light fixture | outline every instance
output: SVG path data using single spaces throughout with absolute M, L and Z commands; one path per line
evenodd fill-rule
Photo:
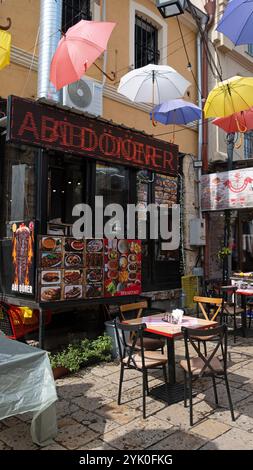
M 72 181 L 68 181 L 68 184 L 72 184 Z
M 179 15 L 183 13 L 186 7 L 186 1 L 188 0 L 156 0 L 156 5 L 160 12 L 163 17 L 166 18 L 175 16 Z

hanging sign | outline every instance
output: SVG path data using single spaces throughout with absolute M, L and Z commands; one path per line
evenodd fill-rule
M 11 96 L 8 103 L 8 121 L 7 140 L 16 143 L 26 143 L 30 145 L 78 154 L 96 159 L 100 159 L 116 163 L 120 163 L 171 175 L 177 174 L 178 164 L 178 146 L 152 137 L 143 133 L 112 124 L 108 121 L 97 118 L 91 118 L 81 114 L 74 113 L 67 109 L 60 109 L 54 106 L 43 103 Z
M 251 208 L 253 207 L 253 168 L 245 168 L 247 169 L 234 170 L 226 172 L 214 173 L 201 176 L 201 206 L 203 211 L 220 210 L 232 209 Z

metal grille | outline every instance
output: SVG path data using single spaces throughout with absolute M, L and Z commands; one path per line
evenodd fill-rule
M 87 20 L 91 20 L 92 18 L 90 7 L 90 0 L 63 0 L 62 15 L 62 32 L 66 32 L 68 28 L 72 26 L 78 22 L 82 19 Z
M 3 304 L 0 304 L 0 330 L 7 336 L 13 336 L 12 326 L 10 320 L 7 309 Z
M 142 18 L 136 15 L 135 20 L 135 68 L 141 67 L 151 63 L 158 64 L 160 57 L 160 53 L 158 49 L 158 30 L 153 24 Z
M 246 159 L 253 158 L 253 131 L 249 131 L 244 134 L 244 158 Z

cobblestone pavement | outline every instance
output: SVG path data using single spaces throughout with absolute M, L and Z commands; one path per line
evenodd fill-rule
M 218 383 L 219 408 L 215 408 L 211 379 L 206 378 L 195 383 L 194 387 L 198 392 L 194 400 L 194 427 L 189 427 L 189 409 L 184 407 L 182 402 L 169 406 L 150 397 L 147 398 L 147 420 L 142 420 L 142 374 L 135 371 L 126 371 L 123 387 L 123 404 L 118 406 L 116 401 L 119 381 L 119 365 L 115 362 L 99 365 L 83 370 L 76 374 L 56 381 L 58 394 L 57 411 L 59 433 L 52 444 L 42 449 L 57 450 L 77 449 L 82 450 L 108 449 L 133 450 L 151 449 L 156 450 L 215 449 L 253 449 L 253 339 L 239 338 L 235 345 L 231 340 L 229 347 L 229 378 L 236 419 L 232 423 L 227 401 L 226 392 L 221 379 Z M 32 443 L 30 435 L 30 427 L 31 415 L 20 415 L 0 421 L 0 450 L 11 449 L 22 449 L 39 450 L 38 446 Z M 162 378 L 157 371 L 149 374 L 149 388 L 162 382 Z M 178 362 L 182 357 L 184 352 L 183 344 L 180 339 L 176 344 L 176 357 Z M 177 380 L 182 380 L 181 370 L 177 368 Z

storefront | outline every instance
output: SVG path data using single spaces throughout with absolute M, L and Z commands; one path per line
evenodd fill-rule
M 34 301 L 40 308 L 53 307 L 57 304 L 57 308 L 76 303 L 118 301 L 117 294 L 122 286 L 121 296 L 126 300 L 132 296 L 152 290 L 174 289 L 180 287 L 179 251 L 162 251 L 161 239 L 151 240 L 148 232 L 145 240 L 128 240 L 128 245 L 109 246 L 102 230 L 98 237 L 95 217 L 93 217 L 90 240 L 75 243 L 72 232 L 72 226 L 77 217 L 73 215 L 73 208 L 85 204 L 89 205 L 95 214 L 96 197 L 103 196 L 103 206 L 117 202 L 124 210 L 124 227 L 118 227 L 127 241 L 127 204 L 139 204 L 139 211 L 143 210 L 151 203 L 172 205 L 178 201 L 178 147 L 145 134 L 101 119 L 87 116 L 48 102 L 27 100 L 13 96 L 8 98 L 7 125 L 7 134 L 1 137 L 1 202 L 0 225 L 1 266 L 0 279 L 1 292 L 6 300 L 26 304 Z M 65 288 L 64 283 L 66 279 L 65 271 L 71 271 L 75 286 Z M 108 259 L 109 249 L 117 252 L 114 259 Z M 94 257 L 100 246 L 103 257 Z M 126 259 L 131 266 L 122 266 Z M 95 235 L 102 243 L 93 241 Z M 25 248 L 26 262 L 21 250 Z M 61 284 L 61 297 L 57 284 Z M 105 289 L 111 284 L 111 292 Z M 123 272 L 129 279 L 123 279 Z M 104 224 L 110 219 L 106 216 Z M 114 220 L 115 227 L 120 225 Z M 18 270 L 21 277 L 17 280 Z

